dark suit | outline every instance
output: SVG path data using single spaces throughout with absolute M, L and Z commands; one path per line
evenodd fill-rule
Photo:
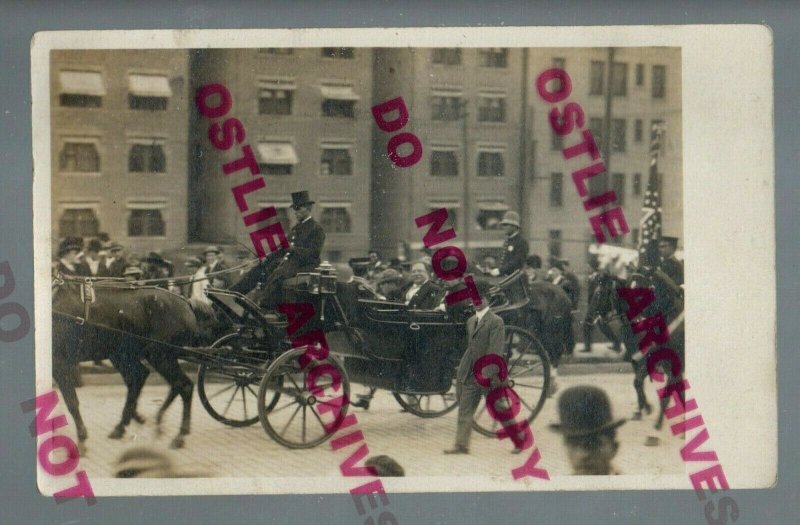
M 105 272 L 106 276 L 111 277 L 123 277 L 124 272 L 127 265 L 125 257 L 117 259 L 115 258 L 111 263 L 106 269 Z
M 90 276 L 90 272 L 88 266 L 81 262 L 74 265 L 72 269 L 67 266 L 60 260 L 59 261 L 56 267 L 57 274 L 58 273 L 65 276 L 79 276 L 83 277 Z
M 468 449 L 472 427 L 473 416 L 480 402 L 481 396 L 489 391 L 477 383 L 473 373 L 473 366 L 480 357 L 492 353 L 503 356 L 505 345 L 505 328 L 503 320 L 489 310 L 478 323 L 476 314 L 467 321 L 467 347 L 459 365 L 456 378 L 461 389 L 459 401 L 456 446 Z M 496 367 L 488 367 L 482 372 L 491 379 L 491 372 Z
M 222 285 L 217 287 L 226 288 L 230 287 L 232 280 L 231 273 L 224 273 L 217 275 L 213 275 L 209 280 L 210 285 L 213 285 L 213 281 L 216 280 L 222 281 Z M 206 265 L 206 273 L 213 273 L 222 272 L 229 269 L 223 260 L 219 260 L 216 264 L 212 270 Z
M 580 297 L 580 284 L 576 275 L 570 271 L 564 270 L 562 272 L 562 280 L 558 283 L 570 298 L 573 310 L 577 310 Z
M 660 265 L 661 270 L 674 281 L 677 286 L 680 286 L 684 284 L 684 270 L 682 262 L 672 255 L 670 258 L 661 260 Z
M 441 292 L 438 286 L 428 280 L 417 290 L 408 303 L 408 309 L 432 310 L 439 304 Z M 402 288 L 401 293 L 402 300 L 405 302 L 407 293 L 414 283 L 412 283 Z
M 525 265 L 529 249 L 528 244 L 518 232 L 505 240 L 503 248 L 503 253 L 499 268 L 500 275 L 509 275 L 517 270 L 521 270 Z

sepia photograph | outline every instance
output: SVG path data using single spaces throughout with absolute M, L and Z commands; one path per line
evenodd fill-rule
M 33 75 L 48 103 L 40 127 L 48 148 L 36 156 L 36 190 L 50 209 L 37 214 L 37 279 L 52 283 L 37 287 L 37 304 L 52 314 L 48 346 L 37 343 L 37 424 L 63 413 L 69 422 L 48 428 L 72 440 L 40 462 L 40 482 L 52 493 L 69 487 L 66 481 L 41 481 L 76 454 L 95 495 L 174 494 L 376 492 L 375 477 L 400 491 L 691 488 L 698 472 L 728 489 L 714 446 L 716 433 L 725 432 L 690 388 L 714 373 L 692 363 L 708 349 L 686 343 L 684 305 L 694 281 L 683 275 L 706 264 L 687 248 L 684 66 L 682 45 L 572 45 L 510 45 L 511 38 L 477 38 L 464 45 L 381 45 L 378 38 L 348 47 L 313 46 L 313 39 L 250 38 L 243 44 L 124 48 L 111 31 L 107 47 L 46 45 L 47 66 Z M 166 486 L 129 478 L 197 479 Z M 774 404 L 774 383 L 765 387 Z

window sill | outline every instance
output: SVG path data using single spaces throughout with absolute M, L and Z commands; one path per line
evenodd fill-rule
M 128 175 L 133 176 L 139 175 L 158 176 L 164 176 L 168 175 L 168 172 L 159 172 L 137 171 L 127 171 Z
M 102 176 L 102 172 L 59 172 L 59 175 L 66 176 L 71 176 L 69 177 L 75 176 L 98 177 Z
M 127 239 L 138 239 L 159 240 L 167 240 L 167 236 L 153 236 L 139 235 L 135 236 L 127 235 Z

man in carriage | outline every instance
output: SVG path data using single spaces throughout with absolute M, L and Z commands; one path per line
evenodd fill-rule
M 257 266 L 251 270 L 235 285 L 230 289 L 242 293 L 246 293 L 255 288 L 259 281 L 263 283 L 263 288 L 256 299 L 258 303 L 265 306 L 274 305 L 278 299 L 283 281 L 301 272 L 310 271 L 321 264 L 321 254 L 325 239 L 325 233 L 321 226 L 310 216 L 314 201 L 310 199 L 309 191 L 292 192 L 292 206 L 297 222 L 292 228 L 288 238 L 290 245 L 288 249 L 276 251 L 268 256 Z

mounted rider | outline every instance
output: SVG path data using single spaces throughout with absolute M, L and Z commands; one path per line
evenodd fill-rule
M 230 289 L 242 293 L 246 293 L 253 289 L 259 282 L 263 282 L 263 288 L 256 299 L 259 304 L 266 305 L 274 304 L 280 292 L 283 281 L 302 272 L 312 270 L 321 264 L 321 253 L 325 239 L 325 233 L 321 226 L 311 216 L 312 205 L 316 202 L 311 200 L 307 190 L 292 193 L 292 206 L 297 222 L 292 228 L 288 238 L 290 245 L 289 249 L 276 251 L 269 255 L 258 265 L 243 276 L 241 280 Z

